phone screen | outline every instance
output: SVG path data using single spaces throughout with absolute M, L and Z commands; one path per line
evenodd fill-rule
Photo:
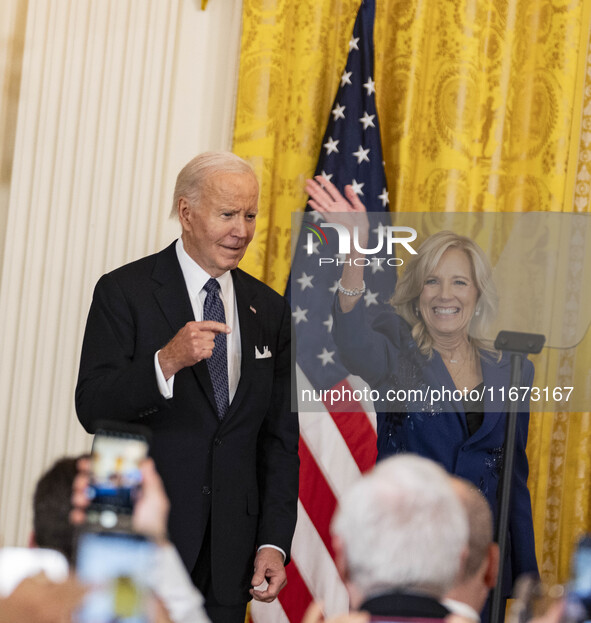
M 575 550 L 573 557 L 573 576 L 569 584 L 566 600 L 565 610 L 566 618 L 571 621 L 582 622 L 591 621 L 591 536 L 585 536 L 579 542 Z
M 129 430 L 115 430 L 103 428 L 97 431 L 93 442 L 91 462 L 92 466 L 92 471 L 89 494 L 91 499 L 89 514 L 91 521 L 93 516 L 93 511 L 109 511 L 116 514 L 131 514 L 141 483 L 140 463 L 147 457 L 149 447 L 146 433 Z
M 75 623 L 150 623 L 153 619 L 151 594 L 146 577 L 154 565 L 155 551 L 156 545 L 141 535 L 106 532 L 86 532 L 79 535 L 76 556 L 76 570 L 79 580 L 90 588 L 74 618 Z

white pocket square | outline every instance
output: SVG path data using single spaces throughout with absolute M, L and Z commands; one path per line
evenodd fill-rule
M 263 348 L 263 352 L 261 353 L 255 345 L 255 359 L 259 359 L 270 358 L 272 357 L 272 354 L 268 346 L 264 346 Z

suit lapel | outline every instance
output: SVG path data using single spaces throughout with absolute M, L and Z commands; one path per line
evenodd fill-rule
M 194 320 L 192 308 L 182 272 L 176 256 L 175 242 L 157 255 L 157 260 L 152 275 L 153 279 L 160 285 L 154 291 L 155 297 L 172 330 L 175 334 L 189 321 Z
M 181 269 L 176 255 L 175 242 L 158 254 L 152 277 L 159 284 L 154 291 L 154 295 L 174 334 L 178 332 L 187 322 L 195 320 L 191 303 Z M 191 368 L 212 407 L 215 415 L 217 410 L 213 389 L 206 362 L 201 360 Z

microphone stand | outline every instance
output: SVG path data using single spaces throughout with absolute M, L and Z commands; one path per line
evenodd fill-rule
M 499 570 L 497 582 L 493 590 L 490 623 L 503 623 L 505 612 L 501 613 L 502 593 L 502 583 L 507 543 L 513 476 L 519 391 L 515 400 L 510 399 L 514 392 L 509 391 L 509 409 L 507 418 L 504 457 L 501 482 L 501 494 L 498 515 L 496 539 L 499 547 Z M 500 331 L 494 343 L 496 349 L 510 353 L 511 361 L 511 387 L 520 388 L 524 355 L 540 352 L 545 342 L 545 335 Z

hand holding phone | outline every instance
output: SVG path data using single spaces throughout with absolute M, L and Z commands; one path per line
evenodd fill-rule
M 167 526 L 170 504 L 160 477 L 151 458 L 146 458 L 140 466 L 142 477 L 142 487 L 138 494 L 131 519 L 131 527 L 134 531 L 149 536 L 157 541 L 166 541 Z M 73 509 L 70 514 L 70 521 L 76 525 L 94 522 L 87 522 L 87 512 L 90 502 L 88 494 L 90 479 L 90 459 L 85 458 L 78 461 L 78 473 L 73 484 L 72 503 Z

